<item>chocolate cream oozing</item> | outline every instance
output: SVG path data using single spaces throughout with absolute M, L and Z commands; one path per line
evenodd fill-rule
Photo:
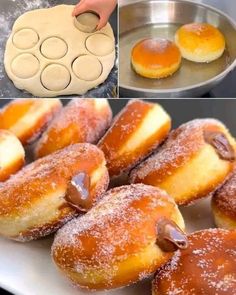
M 221 132 L 208 131 L 204 131 L 204 140 L 213 147 L 221 159 L 229 161 L 234 161 L 235 159 L 235 153 L 234 149 L 231 145 L 229 141 L 225 135 Z
M 68 185 L 67 192 L 65 196 L 65 200 L 74 208 L 78 211 L 81 212 L 87 212 L 90 207 L 91 209 L 92 203 L 92 202 L 90 194 L 90 179 L 89 175 L 84 172 L 79 172 L 79 173 L 74 176 L 73 176 Z
M 164 218 L 159 221 L 158 220 L 157 229 L 157 237 L 156 244 L 165 252 L 172 252 L 178 249 L 186 249 L 188 246 L 188 242 L 186 234 L 177 226 L 177 224 L 170 220 L 166 218 Z

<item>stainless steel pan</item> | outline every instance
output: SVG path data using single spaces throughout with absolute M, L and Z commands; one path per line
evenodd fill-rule
M 230 17 L 218 10 L 209 6 L 190 1 L 174 0 L 167 1 L 161 0 L 146 0 L 142 1 L 124 0 L 120 0 L 120 21 L 119 25 L 120 33 L 119 76 L 120 94 L 124 97 L 154 97 L 159 98 L 163 97 L 167 98 L 176 97 L 199 97 L 209 91 L 223 79 L 225 78 L 227 74 L 235 68 L 236 64 L 236 25 Z M 130 56 L 131 50 L 135 43 L 144 38 L 151 37 L 167 38 L 173 41 L 175 32 L 182 24 L 190 23 L 193 22 L 207 22 L 219 28 L 225 36 L 227 45 L 227 49 L 221 58 L 209 64 L 199 64 L 183 60 L 181 69 L 171 77 L 159 80 L 148 79 L 137 75 L 132 69 L 130 63 Z

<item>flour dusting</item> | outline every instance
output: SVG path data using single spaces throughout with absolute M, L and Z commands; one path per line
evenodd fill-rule
M 21 15 L 26 12 L 34 9 L 43 8 L 47 8 L 51 6 L 53 6 L 53 1 L 47 0 L 23 0 L 19 1 L 15 0 L 3 0 L 0 5 L 1 9 L 0 22 L 0 82 L 3 80 L 6 75 L 4 68 L 4 55 L 6 43 L 9 36 L 11 32 L 12 27 L 16 19 Z

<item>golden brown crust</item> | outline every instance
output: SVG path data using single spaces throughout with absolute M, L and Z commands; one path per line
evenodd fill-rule
M 130 178 L 130 183 L 137 183 L 141 182 L 147 184 L 156 186 L 160 185 L 170 177 L 179 171 L 189 163 L 193 158 L 197 156 L 202 149 L 209 144 L 206 140 L 205 136 L 206 132 L 223 133 L 232 145 L 232 138 L 223 124 L 217 120 L 211 119 L 200 119 L 198 120 L 194 120 L 184 124 L 175 130 L 171 132 L 169 137 L 160 150 L 139 165 L 131 171 Z M 201 197 L 205 196 L 217 188 L 217 186 L 223 182 L 225 178 L 221 179 L 216 177 L 204 190 L 201 190 L 192 195 L 186 200 L 178 200 L 178 204 L 186 204 Z M 234 166 L 234 161 L 228 161 L 228 168 L 226 172 L 226 177 L 231 172 Z M 217 153 L 216 149 L 212 149 L 212 153 Z M 233 148 L 235 151 L 235 143 L 233 140 Z M 204 163 L 205 166 L 208 163 Z
M 128 103 L 122 111 L 118 114 L 110 128 L 101 140 L 98 145 L 103 151 L 105 155 L 110 176 L 118 176 L 123 173 L 128 171 L 139 162 L 150 154 L 166 137 L 171 127 L 171 121 L 169 117 L 159 105 L 145 102 L 140 100 L 133 100 Z M 160 108 L 155 115 L 156 122 L 152 122 L 152 128 L 156 128 L 148 136 L 146 130 L 141 130 L 142 126 L 148 118 L 151 112 L 155 110 L 155 108 Z M 132 137 L 134 137 L 139 130 L 143 133 L 138 135 L 138 143 L 136 146 L 132 146 Z M 161 122 L 158 121 L 158 115 L 163 117 Z M 149 124 L 149 131 L 151 128 Z
M 15 134 L 19 139 L 23 145 L 30 143 L 37 138 L 48 123 L 53 117 L 62 107 L 60 100 L 56 99 L 18 99 L 11 102 L 4 107 L 0 112 L 0 128 L 7 129 Z
M 167 67 L 178 62 L 179 62 L 180 58 L 181 58 L 180 53 L 178 49 L 174 44 L 174 43 L 168 40 L 164 39 L 144 39 L 135 45 L 132 51 L 132 57 L 135 62 L 140 63 L 147 67 L 154 67 L 152 68 L 159 67 Z
M 13 174 L 20 170 L 24 165 L 25 164 L 25 160 L 24 157 L 21 156 L 21 158 L 19 158 L 11 163 L 11 165 L 0 170 L 0 181 L 2 182 L 6 180 Z
M 217 190 L 212 199 L 213 212 L 214 214 L 214 207 L 217 211 L 218 210 L 231 219 L 236 222 L 236 170 L 232 175 L 226 182 L 222 187 Z
M 215 27 L 209 24 L 205 23 L 190 23 L 192 24 L 187 24 L 179 28 L 179 29 L 176 33 L 175 40 L 176 38 L 176 43 L 179 47 L 184 58 L 194 61 L 199 62 L 207 62 L 211 61 L 220 57 L 224 51 L 225 47 L 225 39 L 222 33 Z
M 15 173 L 22 168 L 25 162 L 25 152 L 23 147 L 21 143 L 18 139 L 14 134 L 7 130 L 1 130 L 0 128 L 0 182 L 3 181 L 7 180 L 11 175 Z
M 167 264 L 158 270 L 155 278 L 153 282 L 152 295 L 168 295 L 172 294 L 185 295 L 191 295 L 195 294 L 202 295 L 208 294 L 209 295 L 223 295 L 234 294 L 236 287 L 236 231 L 228 231 L 220 229 L 210 229 L 197 232 L 192 234 L 188 237 L 189 243 L 189 247 L 185 250 L 178 250 Z
M 67 191 L 68 183 L 74 175 L 82 171 L 89 175 L 93 180 L 91 180 L 90 193 L 93 205 L 107 188 L 109 180 L 107 171 L 105 167 L 105 159 L 103 153 L 97 147 L 90 144 L 75 144 L 46 157 L 40 159 L 32 163 L 25 167 L 19 172 L 0 186 L 0 233 L 11 238 L 24 241 L 25 240 L 35 239 L 46 235 L 54 231 L 66 221 L 77 214 L 75 209 L 70 206 L 66 201 L 64 197 Z M 102 169 L 95 178 L 93 173 L 98 173 L 100 167 Z M 13 232 L 7 232 L 8 229 Z
M 74 99 L 65 107 L 61 111 L 52 121 L 37 144 L 35 152 L 36 158 L 42 157 L 71 144 L 87 142 L 90 143 L 96 143 L 103 135 L 111 123 L 112 116 L 112 112 L 108 103 L 106 100 L 82 99 Z
M 165 192 L 153 187 L 140 184 L 135 185 L 118 187 L 108 191 L 100 202 L 85 215 L 66 224 L 57 234 L 54 241 L 52 249 L 52 253 L 54 260 L 59 268 L 77 285 L 91 289 L 106 289 L 115 288 L 129 284 L 149 275 L 159 266 L 169 259 L 171 253 L 163 252 L 155 243 L 157 236 L 157 230 L 156 228 L 158 221 L 165 217 L 177 223 L 182 229 L 184 226 L 183 221 L 175 203 Z

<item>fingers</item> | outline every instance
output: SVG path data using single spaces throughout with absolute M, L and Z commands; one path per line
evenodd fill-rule
M 86 6 L 85 1 L 82 1 L 78 3 L 75 7 L 72 13 L 72 16 L 76 16 L 87 11 L 88 10 L 87 8 L 87 4 Z
M 107 22 L 108 22 L 108 18 L 105 16 L 100 16 L 100 20 L 97 26 L 96 30 L 100 30 L 101 29 L 105 26 L 106 26 Z

